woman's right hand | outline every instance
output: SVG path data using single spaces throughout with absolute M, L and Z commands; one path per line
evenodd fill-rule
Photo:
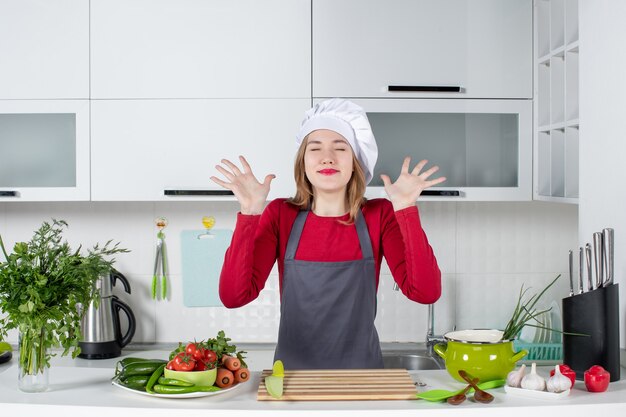
M 265 202 L 269 193 L 271 180 L 275 178 L 275 174 L 270 174 L 266 176 L 263 183 L 260 183 L 253 174 L 249 164 L 243 156 L 238 156 L 243 168 L 243 172 L 233 163 L 225 158 L 220 161 L 225 166 L 216 165 L 216 169 L 226 177 L 228 182 L 211 175 L 210 179 L 219 185 L 232 191 L 240 204 L 242 214 L 253 215 L 261 214 L 264 208 Z

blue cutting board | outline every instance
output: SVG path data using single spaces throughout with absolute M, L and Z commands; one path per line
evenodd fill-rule
M 224 259 L 224 255 L 231 242 L 233 231 L 225 229 L 211 229 L 212 238 L 198 238 L 198 236 L 205 234 L 205 230 L 182 230 L 181 235 L 181 247 L 183 294 L 183 301 L 185 306 L 192 307 L 223 306 L 219 298 L 218 290 L 219 278 Z

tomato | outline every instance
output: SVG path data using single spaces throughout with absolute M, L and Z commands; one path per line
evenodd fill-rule
M 190 343 L 188 344 L 187 344 L 185 349 L 185 353 L 190 356 L 193 357 L 195 356 L 199 346 L 195 343 Z
M 179 371 L 191 371 L 195 368 L 196 362 L 192 357 L 182 352 L 175 356 L 174 360 L 174 370 Z
M 202 361 L 196 361 L 194 371 L 204 371 L 208 369 L 209 369 L 206 364 Z
M 171 360 L 167 363 L 166 368 L 166 369 L 171 370 L 175 370 L 174 364 L 174 360 Z
M 211 363 L 216 361 L 217 360 L 217 356 L 215 352 L 212 350 L 206 349 L 204 352 L 204 361 L 207 362 Z

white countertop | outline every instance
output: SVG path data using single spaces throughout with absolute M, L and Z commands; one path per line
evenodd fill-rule
M 555 400 L 524 399 L 505 393 L 503 388 L 491 390 L 495 397 L 494 402 L 486 405 L 468 401 L 456 407 L 443 403 L 429 403 L 422 400 L 400 401 L 258 402 L 256 398 L 260 377 L 260 370 L 271 367 L 273 350 L 248 351 L 247 361 L 252 371 L 251 379 L 236 389 L 220 395 L 189 399 L 169 399 L 149 397 L 126 391 L 111 385 L 114 365 L 120 358 L 105 360 L 88 360 L 54 357 L 50 371 L 50 390 L 43 393 L 23 393 L 17 389 L 17 364 L 15 358 L 7 364 L 0 365 L 0 405 L 3 415 L 31 416 L 43 411 L 46 417 L 75 415 L 148 417 L 181 415 L 173 410 L 184 411 L 186 417 L 207 416 L 207 411 L 225 410 L 224 415 L 269 416 L 294 414 L 310 416 L 327 415 L 329 410 L 333 410 L 333 415 L 352 416 L 393 416 L 415 415 L 416 410 L 433 416 L 454 414 L 489 416 L 521 416 L 528 417 L 528 413 L 535 413 L 564 412 L 570 417 L 606 412 L 614 415 L 626 413 L 626 379 L 611 384 L 606 393 L 588 393 L 582 382 L 578 381 L 567 398 Z M 419 390 L 463 388 L 462 384 L 455 381 L 444 371 L 410 371 L 414 380 L 418 379 L 429 385 Z M 124 352 L 126 356 L 134 356 L 154 358 L 166 358 L 169 352 L 162 350 Z M 539 372 L 546 377 L 550 367 L 541 367 Z

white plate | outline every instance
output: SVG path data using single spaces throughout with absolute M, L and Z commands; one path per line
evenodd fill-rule
M 563 399 L 567 397 L 570 393 L 570 389 L 560 393 L 554 393 L 546 391 L 540 391 L 511 387 L 505 384 L 504 389 L 507 394 L 509 394 L 521 397 L 538 399 L 553 400 Z
M 118 383 L 116 380 L 112 380 L 113 385 L 127 391 L 137 394 L 144 395 L 152 397 L 167 398 L 177 399 L 190 398 L 195 398 L 211 396 L 218 395 L 232 391 L 244 383 L 239 383 L 229 388 L 221 389 L 223 390 L 212 392 L 197 392 L 182 394 L 151 394 L 147 392 L 135 390 L 124 386 Z
M 527 325 L 525 325 L 522 329 L 520 335 L 520 340 L 523 342 L 529 343 L 533 343 L 536 335 L 539 329 L 538 328 Z

